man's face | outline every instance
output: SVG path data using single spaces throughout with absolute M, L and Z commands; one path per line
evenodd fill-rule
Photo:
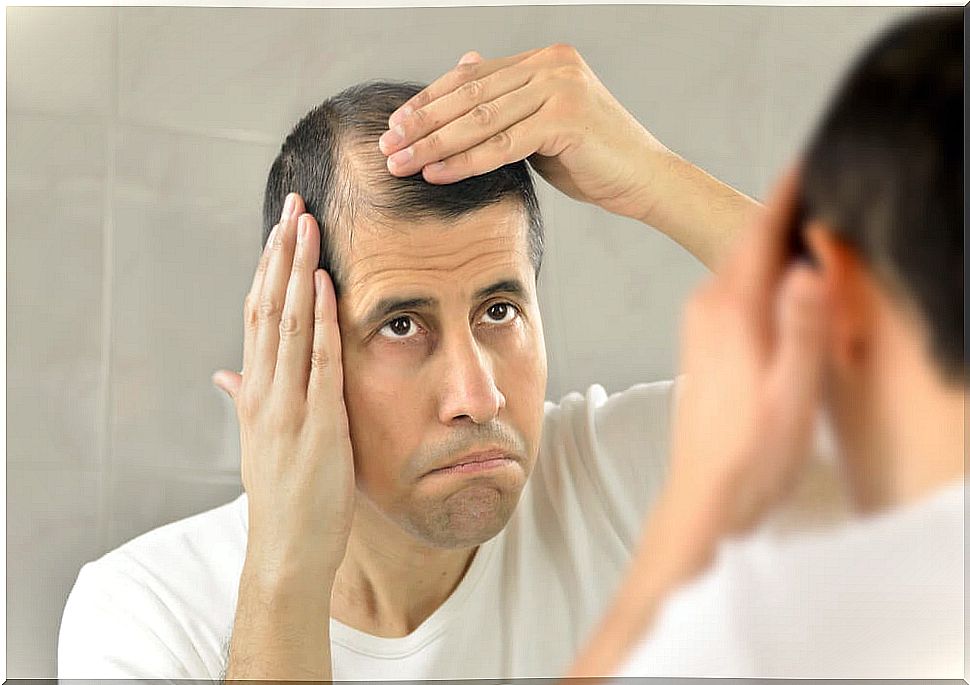
M 547 369 L 533 267 L 527 255 L 527 217 L 519 204 L 505 201 L 452 220 L 401 221 L 388 225 L 356 225 L 352 242 L 339 247 L 344 281 L 339 307 L 346 401 L 359 491 L 385 516 L 425 544 L 450 548 L 476 545 L 499 533 L 509 518 L 536 460 L 540 438 Z

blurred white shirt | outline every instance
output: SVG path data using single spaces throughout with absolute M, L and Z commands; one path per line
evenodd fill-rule
M 751 536 L 722 545 L 712 569 L 671 597 L 665 604 L 647 638 L 634 651 L 618 675 L 625 677 L 855 678 L 964 678 L 964 516 L 965 481 L 961 479 L 914 504 L 810 532 L 781 531 L 768 525 Z

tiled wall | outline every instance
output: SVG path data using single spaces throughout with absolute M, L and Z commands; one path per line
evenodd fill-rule
M 230 499 L 240 491 L 234 409 L 208 382 L 212 370 L 240 366 L 241 304 L 258 253 L 261 194 L 266 171 L 288 127 L 322 98 L 367 77 L 432 80 L 470 48 L 490 58 L 560 41 L 575 44 L 606 85 L 666 144 L 746 192 L 760 197 L 781 165 L 794 154 L 846 62 L 872 33 L 906 9 L 632 6 L 451 8 L 447 9 L 321 10 L 170 8 L 7 8 L 7 24 L 8 512 L 7 677 L 54 677 L 56 634 L 61 608 L 81 564 L 143 531 Z M 540 291 L 550 366 L 549 398 L 597 381 L 614 391 L 637 381 L 670 377 L 675 368 L 678 303 L 705 271 L 661 234 L 558 196 L 543 184 L 540 195 L 550 231 Z

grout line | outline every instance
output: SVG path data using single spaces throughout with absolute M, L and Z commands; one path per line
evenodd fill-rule
M 219 128 L 215 129 L 174 124 L 138 121 L 123 118 L 120 114 L 120 98 L 115 94 L 115 110 L 110 116 L 114 124 L 128 128 L 174 135 L 212 139 L 217 141 L 276 147 L 280 145 L 285 134 L 273 135 L 251 130 L 234 128 Z M 73 114 L 69 112 L 55 112 L 35 110 L 28 108 L 11 108 L 7 111 L 8 116 L 20 116 L 38 119 L 68 119 L 77 123 L 104 123 L 105 114 Z
M 120 68 L 118 56 L 120 20 L 118 8 L 115 8 L 115 22 L 112 50 L 112 57 L 114 64 L 114 77 L 112 81 L 111 106 L 107 115 L 102 120 L 106 128 L 105 147 L 105 168 L 102 227 L 101 350 L 100 442 L 98 452 L 99 489 L 97 519 L 98 523 L 97 543 L 99 551 L 106 551 L 108 519 L 113 509 L 108 497 L 109 473 L 112 446 L 111 431 L 113 422 L 112 411 L 111 374 L 113 338 L 114 236 L 114 206 L 115 162 L 117 146 L 118 80 Z

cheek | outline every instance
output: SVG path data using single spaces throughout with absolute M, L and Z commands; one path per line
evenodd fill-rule
M 391 489 L 398 475 L 404 468 L 408 457 L 420 444 L 420 435 L 416 434 L 416 427 L 422 425 L 413 414 L 417 409 L 419 403 L 408 395 L 409 384 L 388 366 L 373 362 L 364 356 L 351 353 L 344 356 L 344 392 L 358 484 L 367 492 L 375 494 Z
M 539 440 L 541 429 L 547 377 L 547 362 L 541 328 L 531 329 L 524 326 L 521 334 L 516 337 L 500 356 L 500 367 L 497 371 L 499 388 L 505 396 L 507 415 L 531 446 L 536 447 Z

